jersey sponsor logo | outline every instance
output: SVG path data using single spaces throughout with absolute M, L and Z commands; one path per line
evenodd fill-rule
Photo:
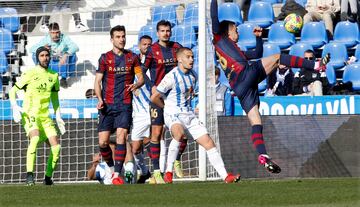
M 177 59 L 175 58 L 169 58 L 165 59 L 158 59 L 158 64 L 164 64 L 166 66 L 171 66 L 176 64 L 177 63 Z
M 47 83 L 42 83 L 37 87 L 35 88 L 37 89 L 39 93 L 44 92 L 46 91 L 47 87 Z
M 130 70 L 131 72 L 131 67 L 109 67 L 108 70 L 109 72 L 113 72 L 117 74 L 125 74 L 129 73 Z

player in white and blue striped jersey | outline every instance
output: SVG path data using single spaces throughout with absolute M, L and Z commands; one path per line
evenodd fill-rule
M 157 91 L 151 95 L 151 101 L 159 107 L 164 108 L 164 117 L 166 126 L 169 128 L 173 137 L 168 149 L 167 165 L 166 172 L 164 176 L 164 181 L 168 183 L 172 183 L 173 172 L 172 172 L 173 164 L 179 151 L 180 141 L 185 135 L 185 131 L 189 132 L 193 137 L 195 141 L 205 148 L 209 160 L 220 176 L 226 183 L 230 183 L 239 181 L 240 175 L 235 176 L 227 172 L 225 168 L 224 163 L 213 141 L 209 135 L 206 128 L 202 124 L 196 116 L 191 106 L 191 100 L 193 96 L 196 78 L 192 71 L 194 61 L 193 56 L 193 52 L 188 48 L 179 48 L 176 54 L 178 62 L 178 66 L 173 69 L 168 73 L 165 76 L 157 87 Z

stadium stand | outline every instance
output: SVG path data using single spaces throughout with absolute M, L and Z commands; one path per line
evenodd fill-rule
M 352 23 L 348 21 L 341 21 L 343 22 L 338 22 L 335 27 L 334 36 L 334 41 L 337 42 L 344 44 L 347 48 L 355 46 L 356 44 L 360 42 L 359 35 L 359 27 L 357 23 Z
M 252 49 L 256 47 L 256 38 L 253 34 L 253 30 L 256 25 L 254 24 L 245 22 L 244 24 L 240 24 L 237 28 L 239 35 L 238 46 L 239 44 L 241 48 Z
M 198 5 L 197 3 L 194 3 L 186 5 L 185 9 L 184 14 L 183 24 L 186 25 L 192 26 L 196 31 L 198 28 Z
M 336 82 L 336 75 L 334 67 L 333 68 L 332 64 L 327 64 L 326 74 L 328 81 L 330 85 L 334 85 Z
M 270 3 L 268 2 L 264 2 L 256 1 L 250 5 L 248 17 L 248 21 L 257 25 L 263 28 L 266 28 L 270 26 L 274 21 L 274 12 L 272 7 Z
M 320 21 L 322 22 L 311 22 L 304 24 L 304 25 L 301 32 L 301 42 L 306 43 L 312 45 L 313 48 L 319 48 L 321 47 L 328 42 L 328 39 L 326 31 L 324 22 Z
M 287 32 L 287 31 L 284 26 L 283 22 L 277 22 L 271 25 L 268 37 L 268 42 L 274 44 L 278 45 L 281 49 L 285 49 L 289 47 L 293 44 L 295 43 L 295 38 L 294 34 Z
M 13 36 L 9 29 L 4 28 L 0 28 L 0 50 L 1 50 L 7 54 L 8 54 L 15 48 L 14 43 Z
M 360 62 L 360 45 L 359 43 L 356 47 L 355 52 L 355 57 L 357 58 L 357 62 Z
M 8 65 L 7 58 L 4 52 L 0 50 L 0 74 L 1 74 L 5 73 L 8 69 Z
M 0 8 L 0 23 L 1 27 L 2 27 L 9 30 L 13 33 L 18 31 L 20 27 L 20 22 L 16 9 L 12 8 Z
M 163 19 L 165 19 L 171 22 L 173 26 L 177 25 L 176 9 L 178 5 L 166 5 L 162 6 L 156 6 L 152 8 L 152 12 L 151 16 L 152 24 L 155 24 L 155 26 L 157 22 Z
M 353 90 L 358 91 L 360 90 L 360 64 L 350 64 L 352 65 L 347 65 L 344 70 L 343 77 L 343 81 L 344 83 L 349 82 L 353 83 L 352 84 Z
M 326 55 L 328 53 L 330 53 L 330 57 L 331 57 L 329 64 L 332 64 L 335 69 L 338 69 L 344 66 L 346 61 L 348 60 L 348 54 L 345 45 L 344 45 L 340 43 L 332 42 L 325 45 L 323 50 L 322 53 L 322 57 Z
M 220 22 L 224 20 L 226 20 L 234 22 L 238 25 L 244 22 L 243 21 L 241 14 L 241 12 L 239 6 L 235 3 L 224 3 L 220 5 L 218 9 L 218 18 Z
M 182 46 L 190 48 L 194 47 L 197 43 L 197 40 L 195 31 L 193 27 L 189 25 L 178 25 L 172 28 L 172 33 L 171 40 L 180 43 Z
M 150 36 L 152 38 L 153 42 L 156 41 L 157 41 L 156 29 L 156 25 L 144 25 L 146 26 L 142 26 L 138 34 L 138 38 L 139 40 L 141 36 L 146 35 Z
M 305 43 L 299 42 L 291 46 L 289 53 L 291 55 L 293 55 L 297 56 L 302 57 L 304 56 L 304 52 L 307 50 L 313 50 L 313 47 L 310 45 Z M 292 71 L 295 73 L 301 69 L 299 68 L 292 68 Z
M 267 57 L 271 55 L 280 53 L 281 51 L 280 47 L 276 44 L 267 43 L 263 45 L 263 57 Z

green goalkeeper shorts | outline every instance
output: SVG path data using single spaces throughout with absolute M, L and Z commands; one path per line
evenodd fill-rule
M 26 135 L 29 136 L 29 133 L 34 130 L 39 130 L 41 142 L 46 141 L 46 139 L 50 137 L 56 136 L 58 135 L 57 130 L 53 121 L 50 117 L 43 117 L 27 116 L 23 116 L 22 119 L 22 123 L 26 132 Z

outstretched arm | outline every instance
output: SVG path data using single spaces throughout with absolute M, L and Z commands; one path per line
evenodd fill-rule
M 217 0 L 211 0 L 211 5 L 210 9 L 212 24 L 212 32 L 215 34 L 219 34 L 219 30 L 220 24 L 218 18 L 218 7 Z
M 255 50 L 250 50 L 245 52 L 246 57 L 249 59 L 257 59 L 262 57 L 263 53 L 263 49 L 262 32 L 262 28 L 258 27 L 255 27 L 253 32 L 256 37 L 256 46 Z

